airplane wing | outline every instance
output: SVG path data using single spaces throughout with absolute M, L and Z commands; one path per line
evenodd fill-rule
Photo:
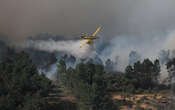
M 96 31 L 94 32 L 92 36 L 96 36 L 96 34 L 100 31 L 101 27 L 98 27 Z
M 81 48 L 87 44 L 88 44 L 89 40 L 87 41 L 80 46 L 80 48 Z

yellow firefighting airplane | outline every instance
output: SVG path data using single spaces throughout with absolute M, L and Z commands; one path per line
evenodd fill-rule
M 91 35 L 85 34 L 81 36 L 81 40 L 88 40 L 79 47 L 81 48 L 86 45 L 88 44 L 93 45 L 94 44 L 94 40 L 100 39 L 98 38 L 100 37 L 96 36 L 99 31 L 100 31 L 101 27 L 98 27 L 96 31 Z

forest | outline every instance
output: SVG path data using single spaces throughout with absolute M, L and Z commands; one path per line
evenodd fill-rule
M 130 101 L 129 99 L 138 94 L 157 94 L 162 91 L 167 91 L 167 93 L 175 93 L 175 85 L 173 82 L 175 75 L 175 59 L 171 59 L 167 62 L 166 67 L 169 74 L 166 83 L 160 83 L 160 74 L 161 68 L 159 59 L 152 61 L 148 59 L 144 59 L 143 61 L 138 61 L 131 65 L 129 65 L 125 68 L 125 72 L 110 71 L 105 69 L 104 65 L 100 64 L 95 64 L 91 61 L 85 62 L 81 62 L 74 67 L 67 66 L 65 61 L 66 57 L 65 56 L 61 57 L 57 64 L 58 69 L 57 70 L 55 77 L 56 80 L 51 80 L 46 77 L 44 73 L 39 73 L 37 66 L 31 58 L 30 54 L 24 51 L 16 51 L 15 49 L 8 47 L 1 56 L 0 65 L 0 110 L 120 110 L 122 106 L 130 105 L 131 109 L 135 102 Z M 134 110 L 148 110 L 139 106 L 140 100 L 138 100 Z M 171 103 L 172 104 L 168 103 L 169 110 L 173 110 L 175 106 Z M 114 94 L 120 94 L 121 100 L 115 98 Z M 156 110 L 165 110 L 161 106 L 157 106 Z M 168 110 L 167 105 L 166 106 L 166 110 Z M 141 98 L 147 98 L 146 96 Z

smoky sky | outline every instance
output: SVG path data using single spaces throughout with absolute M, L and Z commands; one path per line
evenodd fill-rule
M 0 34 L 8 36 L 8 39 L 15 41 L 23 41 L 26 37 L 40 33 L 47 32 L 70 37 L 77 37 L 82 32 L 86 32 L 90 33 L 94 31 L 99 26 L 104 27 L 100 33 L 106 40 L 110 39 L 119 35 L 126 35 L 127 37 L 134 36 L 138 39 L 143 40 L 150 40 L 155 35 L 159 36 L 168 31 L 174 30 L 175 26 L 175 0 L 0 0 Z

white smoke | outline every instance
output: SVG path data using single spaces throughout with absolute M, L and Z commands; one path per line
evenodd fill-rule
M 43 73 L 50 79 L 55 80 L 56 80 L 57 64 L 58 63 L 56 63 L 49 66 L 51 67 L 47 69 L 43 68 L 45 69 L 41 68 L 43 69 L 39 68 L 38 70 L 40 74 Z
M 126 67 L 129 63 L 129 53 L 132 51 L 136 51 L 141 54 L 142 60 L 146 58 L 150 58 L 153 62 L 155 59 L 159 59 L 159 54 L 161 50 L 171 50 L 175 49 L 175 44 L 174 46 L 175 38 L 175 31 L 172 31 L 165 34 L 164 35 L 164 39 L 161 39 L 163 35 L 160 37 L 157 35 L 154 40 L 153 40 L 149 42 L 142 41 L 138 42 L 137 37 L 133 36 L 123 36 L 125 35 L 118 36 L 112 39 L 109 43 L 103 50 L 100 54 L 98 53 L 97 52 L 98 48 L 94 48 L 93 46 L 85 45 L 84 47 L 80 48 L 81 45 L 87 41 L 83 40 L 84 41 L 76 40 L 72 40 L 56 41 L 52 39 L 48 40 L 27 40 L 23 46 L 26 48 L 30 47 L 35 49 L 44 51 L 51 52 L 51 53 L 57 51 L 62 52 L 73 55 L 74 56 L 78 58 L 95 58 L 95 56 L 99 56 L 99 59 L 100 57 L 105 65 L 105 61 L 109 58 L 113 61 L 115 61 L 117 56 L 118 57 L 120 58 L 117 60 L 117 65 L 113 66 L 118 69 L 116 70 L 119 71 L 124 71 Z M 168 74 L 165 65 L 162 65 L 162 70 L 161 72 L 163 77 L 166 77 Z M 97 47 L 100 45 L 105 45 L 103 44 L 98 44 L 98 42 L 104 41 L 104 39 L 100 39 L 95 46 Z
M 175 48 L 175 31 L 172 31 L 162 34 L 161 33 L 154 36 L 153 37 L 155 38 L 148 41 L 140 40 L 140 41 L 136 38 L 138 37 L 125 35 L 118 36 L 112 39 L 109 43 L 110 45 L 107 46 L 101 53 L 100 57 L 104 59 L 102 60 L 109 58 L 113 61 L 114 61 L 117 56 L 119 56 L 118 67 L 117 67 L 120 71 L 124 71 L 126 67 L 129 63 L 129 54 L 131 51 L 135 51 L 141 54 L 142 60 L 148 58 L 153 61 L 157 59 L 159 59 L 159 54 L 161 50 L 168 50 L 173 51 Z M 167 73 L 165 69 L 163 72 L 162 70 L 162 75 L 164 72 L 166 75 L 164 76 L 167 76 Z M 166 65 L 163 65 L 163 69 L 164 67 Z
M 93 48 L 92 48 L 88 45 L 83 46 L 85 47 L 80 48 L 81 45 L 86 42 L 85 40 L 81 41 L 79 40 L 75 40 L 59 41 L 55 41 L 51 39 L 49 40 L 35 40 L 37 41 L 32 40 L 28 40 L 24 43 L 23 47 L 26 48 L 33 48 L 39 50 L 50 52 L 57 52 L 55 51 L 63 52 L 73 55 L 76 57 L 81 58 L 93 58 L 96 54 L 96 53 Z

